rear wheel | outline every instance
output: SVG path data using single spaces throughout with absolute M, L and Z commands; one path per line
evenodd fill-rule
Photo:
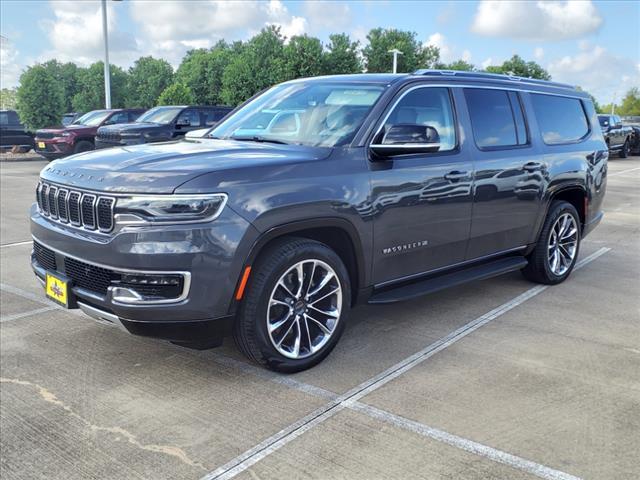
M 522 271 L 523 275 L 528 279 L 535 282 L 552 285 L 564 281 L 570 274 L 574 267 L 578 255 L 581 237 L 581 231 L 579 215 L 573 205 L 564 201 L 556 201 L 552 204 L 535 248 L 528 258 L 529 264 Z
M 94 149 L 94 145 L 90 141 L 82 140 L 78 142 L 77 142 L 74 148 L 74 154 L 76 153 L 80 153 L 93 150 Z
M 349 276 L 341 259 L 333 250 L 321 243 L 308 239 L 286 238 L 278 242 L 261 255 L 252 272 L 243 302 L 240 306 L 234 330 L 234 338 L 240 350 L 249 358 L 274 370 L 285 372 L 296 372 L 312 367 L 324 359 L 336 345 L 344 329 L 350 307 L 351 298 Z
M 629 140 L 627 139 L 623 145 L 623 146 L 619 153 L 619 157 L 622 158 L 627 158 L 629 153 Z

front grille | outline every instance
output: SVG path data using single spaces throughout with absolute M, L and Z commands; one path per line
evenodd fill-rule
M 56 137 L 61 135 L 51 132 L 36 132 L 36 140 L 41 139 L 51 139 Z
M 118 280 L 120 275 L 111 270 L 86 263 L 80 261 L 72 258 L 66 257 L 64 260 L 65 272 L 66 276 L 72 280 L 73 284 L 80 287 L 103 295 L 107 295 L 107 290 L 110 285 L 112 280 Z
M 115 198 L 100 196 L 90 193 L 60 187 L 40 181 L 36 190 L 36 198 L 40 212 L 51 219 L 63 223 L 69 223 L 74 226 L 85 228 L 91 230 L 99 230 L 103 232 L 108 232 L 112 230 L 114 225 L 114 214 Z
M 121 141 L 121 137 L 120 133 L 114 132 L 99 132 L 97 136 L 97 140 L 105 142 L 119 142 Z
M 57 265 L 55 253 L 51 250 L 45 247 L 34 241 L 33 246 L 34 255 L 37 262 L 44 268 L 48 270 L 56 270 Z

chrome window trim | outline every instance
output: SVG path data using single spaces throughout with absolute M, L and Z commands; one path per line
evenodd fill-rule
M 146 270 L 122 268 L 87 260 L 67 253 L 61 250 L 52 247 L 39 239 L 35 235 L 31 235 L 34 241 L 46 248 L 65 257 L 94 266 L 105 269 L 111 270 L 117 273 L 151 275 L 179 275 L 183 277 L 183 288 L 180 296 L 174 298 L 148 301 L 143 300 L 135 303 L 128 303 L 112 301 L 113 304 L 124 306 L 135 306 L 158 305 L 174 304 L 182 302 L 187 299 L 191 285 L 191 272 L 185 271 Z M 113 287 L 111 285 L 108 290 Z
M 385 149 L 385 148 L 392 149 L 400 147 L 401 148 L 419 148 L 430 147 L 434 148 L 437 147 L 439 148 L 441 144 L 439 143 L 414 143 L 392 144 L 375 144 L 371 143 L 369 147 L 373 147 Z M 432 152 L 435 153 L 440 153 L 438 152 Z

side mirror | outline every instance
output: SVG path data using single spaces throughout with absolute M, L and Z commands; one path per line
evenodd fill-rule
M 191 123 L 189 119 L 180 119 L 176 121 L 176 126 L 179 127 L 187 127 L 191 126 Z
M 398 124 L 391 126 L 379 135 L 370 146 L 370 150 L 379 158 L 420 153 L 432 153 L 437 152 L 440 148 L 440 140 L 438 132 L 434 127 L 415 124 Z

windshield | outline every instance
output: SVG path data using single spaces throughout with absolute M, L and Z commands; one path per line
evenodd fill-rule
M 245 106 L 212 130 L 208 136 L 218 138 L 260 141 L 279 143 L 331 147 L 349 144 L 364 119 L 385 88 L 379 85 L 347 83 L 298 82 L 275 86 Z
M 92 111 L 87 113 L 74 122 L 74 125 L 97 126 L 101 124 L 111 113 L 110 111 Z
M 136 123 L 147 123 L 168 124 L 172 122 L 175 118 L 185 107 L 157 107 L 152 109 L 151 109 L 140 116 L 136 121 Z

